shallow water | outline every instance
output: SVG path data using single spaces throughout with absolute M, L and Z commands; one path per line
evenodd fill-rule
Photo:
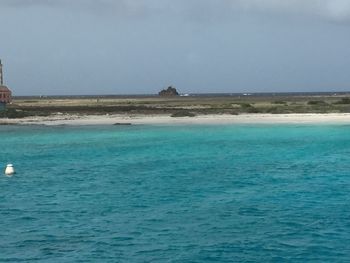
M 346 262 L 350 256 L 350 126 L 244 125 L 224 126 L 140 126 L 120 127 L 116 126 L 80 127 L 0 126 L 0 165 L 5 166 L 8 161 L 14 163 L 17 173 L 12 179 L 0 175 L 0 262 L 231 262 L 235 261 L 244 262 L 288 261 L 299 262 Z

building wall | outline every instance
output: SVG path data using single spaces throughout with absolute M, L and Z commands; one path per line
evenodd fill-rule
M 10 103 L 11 101 L 11 93 L 9 92 L 0 92 L 0 102 L 6 103 Z
M 3 85 L 3 74 L 1 60 L 0 61 L 0 85 Z

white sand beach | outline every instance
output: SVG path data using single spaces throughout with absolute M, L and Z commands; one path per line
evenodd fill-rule
M 56 115 L 45 117 L 31 117 L 20 119 L 0 119 L 0 125 L 34 125 L 32 124 L 41 125 L 112 125 L 117 124 L 124 125 L 128 124 L 135 125 L 149 124 L 149 125 L 194 124 L 263 124 L 350 124 L 350 113 L 331 113 L 329 114 L 253 114 L 231 115 L 200 115 L 193 117 L 179 117 L 175 118 L 168 115 L 132 115 L 130 116 L 124 115 Z

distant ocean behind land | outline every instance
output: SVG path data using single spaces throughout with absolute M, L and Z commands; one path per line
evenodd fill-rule
M 340 91 L 342 92 L 274 92 L 252 93 L 248 93 L 250 92 L 244 93 L 181 93 L 180 96 L 197 97 L 240 97 L 244 96 L 261 97 L 268 97 L 303 96 L 325 96 L 346 95 L 350 95 L 350 91 L 348 92 Z M 55 95 L 31 96 L 14 96 L 15 99 L 34 99 L 38 98 L 57 99 L 69 99 L 104 98 L 147 98 L 158 97 L 158 94 L 133 94 L 111 95 L 99 95 Z
M 0 176 L 0 262 L 270 262 L 347 262 L 350 256 L 350 126 L 336 125 L 279 125 L 156 126 L 91 126 L 87 127 L 0 126 L 0 164 L 4 167 L 8 161 L 14 164 L 18 174 L 11 178 Z

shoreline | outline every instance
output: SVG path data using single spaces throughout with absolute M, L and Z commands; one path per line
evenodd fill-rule
M 350 124 L 350 113 L 329 113 L 323 114 L 311 113 L 293 114 L 249 114 L 231 115 L 227 114 L 215 115 L 200 115 L 193 117 L 172 117 L 168 115 L 79 115 L 63 114 L 44 117 L 37 116 L 18 119 L 12 119 L 0 118 L 0 125 L 45 125 L 49 126 L 64 125 L 70 125 L 74 126 L 85 125 L 174 125 L 190 125 L 203 124 L 207 125 L 234 124 Z

